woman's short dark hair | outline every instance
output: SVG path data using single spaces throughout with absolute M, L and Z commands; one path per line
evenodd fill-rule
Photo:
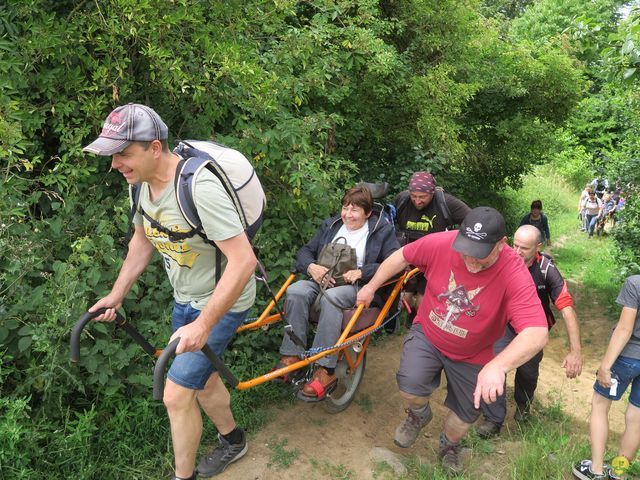
M 541 200 L 534 200 L 531 204 L 531 209 L 537 209 L 541 210 L 543 209 Z
M 367 215 L 372 211 L 373 205 L 373 198 L 369 189 L 364 186 L 357 186 L 348 190 L 343 197 L 342 202 L 342 206 L 352 205 L 361 207 Z

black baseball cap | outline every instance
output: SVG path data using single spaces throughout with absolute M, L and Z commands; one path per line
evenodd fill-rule
M 501 240 L 506 235 L 505 222 L 502 214 L 493 208 L 489 207 L 478 207 L 471 210 L 465 217 L 461 225 L 457 235 L 452 245 L 453 249 L 465 255 L 480 259 L 484 259 L 491 253 L 497 242 Z

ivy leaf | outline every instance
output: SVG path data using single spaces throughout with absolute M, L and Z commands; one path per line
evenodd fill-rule
M 21 353 L 25 351 L 31 346 L 32 342 L 32 337 L 30 336 L 24 336 L 19 340 L 18 345 L 18 349 Z

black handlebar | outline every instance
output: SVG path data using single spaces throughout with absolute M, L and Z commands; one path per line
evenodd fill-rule
M 165 370 L 169 361 L 174 354 L 181 338 L 176 338 L 164 349 L 158 357 L 154 370 L 153 393 L 154 399 L 159 400 L 163 398 Z M 86 312 L 75 325 L 71 333 L 70 346 L 70 357 L 72 362 L 78 362 L 80 358 L 80 337 L 83 330 L 88 323 L 95 318 L 106 312 L 107 308 L 101 308 L 94 312 Z M 211 349 L 206 343 L 201 350 L 224 380 L 234 389 L 238 384 L 238 381 L 231 371 Z M 158 356 L 158 351 L 131 325 L 127 321 L 119 312 L 116 312 L 116 317 L 115 324 L 126 331 L 147 353 L 153 356 Z
M 153 398 L 160 401 L 163 399 L 165 371 L 169 361 L 175 354 L 176 349 L 180 341 L 180 336 L 169 343 L 158 358 L 154 369 L 153 388 Z M 211 349 L 206 343 L 201 350 L 215 368 L 221 377 L 225 379 L 233 389 L 238 385 L 238 381 L 231 371 Z
M 101 308 L 94 312 L 86 312 L 75 325 L 71 333 L 70 346 L 70 359 L 74 362 L 78 362 L 80 358 L 80 336 L 85 326 L 93 319 L 105 313 L 106 308 Z M 156 354 L 156 349 L 148 343 L 144 337 L 131 325 L 127 321 L 119 312 L 116 312 L 116 317 L 115 324 L 126 331 L 148 354 L 152 356 Z

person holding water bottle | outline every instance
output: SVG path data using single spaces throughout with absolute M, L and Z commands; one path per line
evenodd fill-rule
M 640 275 L 634 275 L 627 278 L 616 301 L 622 308 L 619 320 L 613 332 L 606 352 L 596 373 L 590 423 L 591 458 L 577 463 L 573 467 L 574 476 L 583 480 L 599 479 L 599 480 L 624 478 L 624 471 L 634 459 L 640 445 L 640 323 L 638 310 L 640 306 Z M 608 413 L 613 400 L 620 400 L 630 384 L 631 388 L 628 405 L 625 415 L 625 430 L 621 438 L 617 456 L 608 464 L 604 462 L 608 432 Z

